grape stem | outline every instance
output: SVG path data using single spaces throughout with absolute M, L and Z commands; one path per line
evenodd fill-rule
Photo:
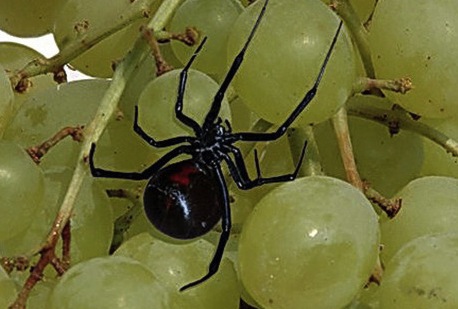
M 359 174 L 356 163 L 351 142 L 350 131 L 349 133 L 347 111 L 345 107 L 342 107 L 331 119 L 337 139 L 342 160 L 348 182 L 363 192 L 368 199 L 380 207 L 380 209 L 386 213 L 388 217 L 393 218 L 399 210 L 401 206 L 401 201 L 397 199 L 388 199 L 384 197 L 377 191 L 369 185 L 369 183 L 362 180 Z
M 58 132 L 52 137 L 39 145 L 28 148 L 26 150 L 29 155 L 36 164 L 40 164 L 42 158 L 49 150 L 66 137 L 71 136 L 74 141 L 82 142 L 83 138 L 83 130 L 84 126 L 78 126 L 74 127 L 66 127 L 62 129 Z
M 193 46 L 197 43 L 200 36 L 199 31 L 194 27 L 186 27 L 185 31 L 182 33 L 176 33 L 165 31 L 159 31 L 155 32 L 156 39 L 161 43 L 165 43 L 170 41 L 171 40 L 176 40 L 181 42 L 189 46 Z
M 130 9 L 126 11 L 124 17 L 120 23 L 116 24 L 110 29 L 102 29 L 99 31 L 89 32 L 85 35 L 81 35 L 78 39 L 65 46 L 57 55 L 48 59 L 42 58 L 36 59 L 28 63 L 25 67 L 18 71 L 10 73 L 10 81 L 13 89 L 23 89 L 25 85 L 29 84 L 27 79 L 31 77 L 52 72 L 57 74 L 61 73 L 63 66 L 71 61 L 104 39 L 140 19 L 149 17 L 149 8 L 155 0 L 137 0 L 131 5 Z
M 76 198 L 82 184 L 85 174 L 89 171 L 86 163 L 91 143 L 97 142 L 108 123 L 110 119 L 115 113 L 119 99 L 126 85 L 127 81 L 131 76 L 137 64 L 147 56 L 148 52 L 148 47 L 144 39 L 140 36 L 135 43 L 131 51 L 117 67 L 109 87 L 101 101 L 100 105 L 93 119 L 85 130 L 85 135 L 70 184 L 58 213 L 53 223 L 52 228 L 45 242 L 37 253 L 40 254 L 40 259 L 19 293 L 17 298 L 13 304 L 8 308 L 13 309 L 25 309 L 25 304 L 30 291 L 37 282 L 41 278 L 44 267 L 50 263 L 50 257 L 54 255 L 55 249 L 59 235 L 61 235 L 71 216 Z M 173 14 L 173 13 L 183 0 L 164 0 L 154 16 L 148 24 L 148 28 L 159 29 L 163 29 Z M 154 0 L 139 0 L 135 3 L 149 3 Z
M 347 112 L 344 106 L 331 118 L 332 125 L 333 125 L 337 140 L 343 164 L 347 178 L 348 182 L 360 190 L 363 191 L 364 186 L 358 171 L 355 160 L 348 126 Z
M 48 264 L 52 265 L 59 275 L 61 275 L 66 271 L 69 266 L 69 255 L 65 258 L 65 252 L 62 260 L 57 257 L 55 253 L 55 249 L 58 239 L 58 234 L 53 238 L 53 242 L 46 245 L 39 250 L 40 257 L 39 261 L 34 266 L 31 270 L 29 276 L 25 282 L 14 303 L 7 308 L 12 309 L 25 309 L 28 297 L 31 291 L 38 281 L 42 278 L 44 269 Z M 68 221 L 65 225 L 62 232 L 63 243 L 63 252 L 70 248 L 69 247 L 70 238 L 64 238 L 70 235 L 70 222 Z
M 357 80 L 353 86 L 353 93 L 361 93 L 367 91 L 371 91 L 375 89 L 387 90 L 404 94 L 406 93 L 413 88 L 411 78 L 406 77 L 392 80 L 388 80 L 374 79 L 366 77 L 362 77 L 357 79 Z
M 150 29 L 146 27 L 142 27 L 141 32 L 144 38 L 150 47 L 152 56 L 155 60 L 156 68 L 156 76 L 159 76 L 163 74 L 172 70 L 173 70 L 173 67 L 167 63 L 163 57 L 156 37 L 153 29 Z
M 458 141 L 453 139 L 439 131 L 425 124 L 418 121 L 418 116 L 410 113 L 406 111 L 397 105 L 393 105 L 393 109 L 389 110 L 357 104 L 350 104 L 347 108 L 348 114 L 354 116 L 374 121 L 387 126 L 392 134 L 396 133 L 401 129 L 411 131 L 421 135 L 429 139 L 444 148 L 448 152 L 452 154 L 453 156 L 458 157 Z
M 366 197 L 373 203 L 379 206 L 385 213 L 390 219 L 394 218 L 399 211 L 402 205 L 402 199 L 399 198 L 395 199 L 387 199 L 374 189 L 373 189 L 367 181 L 363 181 L 363 191 Z

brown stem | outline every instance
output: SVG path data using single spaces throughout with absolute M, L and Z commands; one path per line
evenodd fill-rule
M 363 182 L 363 191 L 365 195 L 370 201 L 379 206 L 382 211 L 384 211 L 389 218 L 394 218 L 401 208 L 402 204 L 402 199 L 388 199 L 383 196 L 377 191 L 370 186 L 368 182 Z
M 70 253 L 71 243 L 71 234 L 70 221 L 67 221 L 67 222 L 62 232 L 61 236 L 63 241 L 62 248 L 62 263 L 65 269 L 67 269 L 70 267 L 71 257 Z
M 185 31 L 181 33 L 177 33 L 162 31 L 157 33 L 156 36 L 158 41 L 162 43 L 167 42 L 171 40 L 176 40 L 181 42 L 189 46 L 194 46 L 198 41 L 200 36 L 200 32 L 194 27 L 186 27 Z
M 144 38 L 147 42 L 150 47 L 153 58 L 154 57 L 156 65 L 156 76 L 159 76 L 169 71 L 173 70 L 173 67 L 166 62 L 161 53 L 160 48 L 153 29 L 150 29 L 144 26 L 141 30 Z
M 3 257 L 0 259 L 1 265 L 5 270 L 7 273 L 11 273 L 14 270 L 23 271 L 30 267 L 30 262 L 28 258 L 24 256 L 17 256 L 15 257 Z
M 345 107 L 342 107 L 332 118 L 332 122 L 340 150 L 340 154 L 342 159 L 348 182 L 363 192 L 363 183 L 358 172 L 353 152 L 351 140 L 348 126 L 347 113 Z
M 360 92 L 375 90 L 373 89 L 387 90 L 404 94 L 413 88 L 411 79 L 407 77 L 391 80 L 385 80 L 375 79 L 365 77 L 358 79 L 354 87 L 354 92 L 357 93 L 362 93 Z
M 63 262 L 56 256 L 55 251 L 59 236 L 59 234 L 55 233 L 53 235 L 52 241 L 43 247 L 42 248 L 39 253 L 40 257 L 36 265 L 32 268 L 29 276 L 25 282 L 14 303 L 7 308 L 12 309 L 25 309 L 28 297 L 31 291 L 36 284 L 42 279 L 44 270 L 49 264 L 52 265 L 58 274 L 61 275 L 68 269 L 68 265 L 64 262 Z M 70 234 L 70 224 L 68 221 L 63 230 L 65 230 L 62 235 Z M 67 240 L 63 235 L 64 247 L 67 247 L 68 249 L 64 249 L 69 256 L 69 245 L 64 244 L 71 239 L 69 235 Z
M 83 130 L 84 126 L 78 126 L 74 127 L 66 127 L 62 129 L 52 137 L 41 144 L 36 146 L 31 147 L 25 150 L 29 154 L 36 164 L 38 164 L 41 162 L 41 158 L 53 147 L 62 140 L 68 136 L 71 136 L 74 141 L 82 142 L 83 138 Z

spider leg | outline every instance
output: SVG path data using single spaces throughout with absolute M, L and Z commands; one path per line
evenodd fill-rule
M 342 27 L 342 22 L 340 22 L 337 30 L 334 36 L 325 58 L 323 62 L 318 75 L 312 88 L 308 90 L 304 97 L 298 105 L 284 122 L 275 132 L 268 133 L 246 132 L 242 132 L 233 134 L 231 140 L 232 142 L 240 140 L 241 141 L 270 141 L 275 140 L 281 137 L 286 131 L 289 127 L 307 106 L 312 100 L 315 96 L 319 85 L 323 76 L 332 52 L 337 41 L 338 36 Z
M 202 41 L 193 54 L 186 65 L 183 69 L 180 74 L 179 81 L 177 98 L 175 108 L 175 112 L 177 119 L 181 121 L 181 122 L 194 130 L 196 136 L 200 136 L 202 130 L 199 124 L 194 120 L 183 113 L 183 102 L 185 89 L 186 87 L 187 75 L 190 67 L 201 50 L 206 41 L 207 37 L 204 37 Z
M 206 116 L 204 121 L 203 128 L 207 128 L 213 124 L 220 111 L 222 101 L 224 97 L 226 91 L 243 61 L 244 56 L 249 45 L 258 27 L 265 12 L 267 4 L 269 0 L 266 0 L 249 35 L 244 45 L 232 62 L 231 66 L 226 75 L 223 81 L 214 98 L 210 109 Z
M 88 157 L 89 161 L 89 165 L 92 176 L 96 177 L 113 178 L 121 179 L 140 180 L 145 180 L 151 178 L 153 174 L 171 160 L 181 154 L 186 153 L 190 153 L 189 146 L 185 145 L 180 146 L 172 150 L 164 155 L 149 167 L 141 172 L 121 172 L 106 170 L 100 168 L 96 168 L 94 164 L 93 157 L 95 152 L 96 146 L 93 142 Z
M 170 146 L 185 142 L 190 142 L 196 139 L 190 136 L 180 136 L 168 139 L 162 140 L 160 141 L 156 140 L 145 132 L 140 126 L 138 122 L 138 106 L 135 106 L 134 119 L 134 124 L 133 128 L 136 133 L 144 140 L 150 145 L 157 148 L 161 148 Z
M 248 190 L 254 187 L 261 186 L 268 183 L 275 183 L 280 182 L 293 181 L 297 176 L 303 161 L 305 154 L 307 143 L 307 141 L 305 141 L 298 161 L 294 171 L 291 173 L 269 177 L 262 177 L 260 168 L 259 161 L 256 150 L 255 151 L 255 164 L 257 173 L 257 177 L 253 180 L 249 178 L 243 158 L 237 148 L 232 147 L 231 152 L 234 156 L 235 162 L 232 161 L 230 157 L 226 154 L 222 156 L 223 159 L 228 165 L 230 173 L 238 187 L 243 190 Z
M 217 180 L 221 188 L 222 196 L 224 202 L 223 206 L 222 225 L 222 230 L 217 246 L 215 253 L 209 265 L 208 273 L 201 278 L 193 282 L 189 283 L 179 289 L 183 291 L 195 286 L 207 280 L 217 273 L 222 259 L 225 247 L 230 235 L 231 227 L 231 217 L 230 208 L 229 195 L 226 183 L 222 172 L 220 167 L 218 163 L 214 163 L 213 166 L 217 176 Z

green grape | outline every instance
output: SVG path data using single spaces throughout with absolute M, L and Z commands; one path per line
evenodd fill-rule
M 192 130 L 179 121 L 175 115 L 175 105 L 177 98 L 177 92 L 179 81 L 179 75 L 182 70 L 174 70 L 164 74 L 150 82 L 146 87 L 140 96 L 138 104 L 139 108 L 139 123 L 144 130 L 153 137 L 158 140 L 166 139 L 180 135 L 186 135 L 193 134 Z M 202 72 L 194 70 L 188 71 L 188 78 L 183 103 L 183 113 L 197 121 L 197 123 L 202 124 L 204 118 L 209 110 L 214 97 L 218 89 L 216 82 Z M 231 115 L 229 105 L 224 98 L 219 116 L 224 120 L 231 121 Z
M 0 94 L 1 92 L 0 100 L 0 137 L 2 136 L 5 128 L 8 123 L 9 122 L 13 112 L 13 103 L 14 95 L 11 86 L 10 82 L 2 65 L 0 63 Z
M 251 129 L 259 119 L 259 118 L 253 111 L 249 109 L 240 97 L 238 97 L 233 100 L 229 102 L 230 107 L 232 116 L 231 126 L 234 132 L 250 131 Z
M 439 309 L 458 308 L 458 283 L 456 279 L 458 275 L 458 235 L 454 233 L 447 234 L 427 235 L 415 239 L 405 244 L 387 265 L 379 292 L 380 309 L 403 309 L 407 308 L 426 309 L 434 308 Z
M 134 259 L 146 266 L 169 292 L 175 302 L 169 304 L 168 309 L 194 308 L 205 309 L 222 308 L 220 309 L 238 308 L 239 296 L 240 296 L 237 279 L 232 263 L 224 257 L 217 273 L 208 280 L 197 286 L 183 292 L 179 292 L 179 288 L 201 277 L 207 273 L 210 261 L 214 253 L 215 247 L 203 239 L 194 242 L 181 245 L 166 243 L 152 237 L 147 232 L 136 236 L 127 241 L 114 254 L 118 256 L 126 256 Z
M 368 200 L 355 188 L 343 181 L 325 176 L 311 176 L 283 184 L 266 195 L 257 205 L 245 223 L 239 243 L 238 254 L 241 280 L 249 293 L 263 308 L 291 308 L 340 308 L 347 304 L 354 298 L 365 283 L 374 267 L 378 253 L 379 235 L 377 217 Z
M 55 287 L 50 298 L 49 309 L 133 309 L 166 309 L 170 308 L 169 303 L 168 294 L 155 277 L 147 268 L 138 262 L 129 258 L 117 256 L 108 256 L 110 257 L 96 258 L 77 264 L 64 274 Z
M 183 32 L 185 28 L 191 26 L 196 28 L 202 37 L 208 38 L 203 50 L 193 63 L 193 67 L 208 74 L 213 74 L 217 76 L 221 76 L 225 73 L 226 69 L 227 40 L 232 25 L 243 9 L 240 3 L 235 0 L 190 0 L 183 3 L 176 12 L 170 24 L 170 30 L 176 33 Z M 197 46 L 190 48 L 183 43 L 178 41 L 173 41 L 171 46 L 178 59 L 185 65 Z
M 1 140 L 0 145 L 0 243 L 17 235 L 26 229 L 31 223 L 36 212 L 43 207 L 42 201 L 43 195 L 43 175 L 41 170 L 32 160 L 25 151 L 16 144 L 12 142 Z
M 449 153 L 442 147 L 428 139 L 424 138 L 424 161 L 421 172 L 421 175 L 426 176 L 436 175 L 437 176 L 446 176 L 458 178 L 458 159 Z M 435 129 L 445 134 L 450 138 L 458 141 L 458 120 L 456 116 L 448 119 L 421 119 L 421 121 Z
M 33 60 L 38 59 L 44 60 L 45 58 L 42 54 L 24 45 L 10 42 L 0 42 L 0 64 L 8 71 L 13 72 L 21 69 L 28 63 Z M 26 92 L 18 93 L 14 93 L 14 110 L 17 110 L 22 104 L 25 101 L 33 94 L 37 91 L 40 91 L 49 87 L 57 85 L 53 80 L 52 74 L 46 74 L 33 77 L 29 79 L 31 83 Z
M 71 232 L 71 259 L 72 263 L 77 263 L 80 261 L 107 254 L 111 241 L 113 233 L 113 214 L 110 202 L 105 193 L 94 182 L 92 178 L 88 176 L 84 180 L 80 191 L 76 198 L 73 215 L 70 222 Z M 0 255 L 5 256 L 13 256 L 25 254 L 30 252 L 42 244 L 48 235 L 53 222 L 61 205 L 68 187 L 72 174 L 71 170 L 67 168 L 55 168 L 45 173 L 45 195 L 43 203 L 46 207 L 36 214 L 33 221 L 25 232 L 7 241 L 3 242 L 0 246 Z
M 56 0 L 34 1 L 24 0 L 2 0 L 0 3 L 0 29 L 12 35 L 22 37 L 34 37 L 46 34 L 52 30 L 52 26 L 55 14 L 60 7 L 62 1 Z
M 14 282 L 8 275 L 3 268 L 3 267 L 0 266 L 0 308 L 6 308 L 15 300 L 16 296 L 16 288 Z
M 370 29 L 370 42 L 374 64 L 378 78 L 391 78 L 411 77 L 414 87 L 405 95 L 388 91 L 386 95 L 395 102 L 412 112 L 422 116 L 434 118 L 443 118 L 458 115 L 458 106 L 454 89 L 458 81 L 458 64 L 455 60 L 458 56 L 458 50 L 454 44 L 458 41 L 458 7 L 455 0 L 443 0 L 438 6 L 436 2 L 425 0 L 407 0 L 403 1 L 393 0 L 386 0 L 378 2 L 372 21 Z
M 127 10 L 131 10 L 134 2 L 122 0 L 100 0 L 96 1 L 86 0 L 68 0 L 58 12 L 54 25 L 53 33 L 57 44 L 61 51 L 70 44 L 86 35 L 93 33 L 108 32 L 113 25 L 122 21 L 125 17 L 123 15 Z M 112 65 L 116 62 L 123 58 L 139 35 L 139 28 L 146 21 L 140 20 L 135 22 L 105 39 L 69 63 L 74 67 L 84 73 L 92 76 L 103 77 L 110 77 L 113 73 Z M 152 5 L 152 12 L 154 12 L 156 7 L 161 2 L 155 1 Z
M 299 1 L 291 0 L 272 0 L 267 6 L 265 15 L 248 49 L 241 67 L 234 80 L 233 85 L 237 93 L 249 107 L 261 117 L 272 123 L 281 124 L 304 97 L 306 93 L 313 85 L 338 27 L 339 20 L 322 2 L 314 0 Z M 354 54 L 352 44 L 346 30 L 342 29 L 322 81 L 318 90 L 317 95 L 295 123 L 301 125 L 320 122 L 332 116 L 344 103 L 350 95 L 356 72 Z M 233 26 L 228 45 L 228 63 L 230 63 L 246 41 L 248 34 L 256 19 L 263 1 L 259 1 L 243 12 Z
M 395 218 L 381 224 L 383 250 L 382 255 L 387 261 L 406 243 L 411 240 L 426 234 L 453 232 L 457 232 L 458 210 L 456 206 L 458 202 L 458 179 L 448 177 L 434 176 L 425 177 L 419 178 L 411 182 L 396 195 L 402 199 L 402 208 Z
M 5 132 L 4 138 L 18 142 L 24 147 L 29 147 L 41 144 L 53 136 L 65 127 L 71 126 L 86 125 L 96 110 L 101 99 L 109 84 L 108 80 L 84 80 L 69 83 L 43 90 L 39 92 L 33 93 L 23 105 Z M 42 161 L 41 165 L 44 169 L 54 165 L 74 166 L 80 148 L 80 144 L 73 141 L 69 137 L 61 141 L 46 154 Z
M 423 163 L 423 141 L 419 135 L 403 130 L 394 135 L 390 134 L 387 127 L 366 119 L 350 116 L 348 120 L 351 139 L 355 158 L 359 172 L 362 178 L 366 180 L 378 191 L 387 197 L 391 197 L 398 191 L 417 176 Z M 335 154 L 340 153 L 334 131 L 330 122 L 324 122 L 314 127 L 315 136 L 318 144 L 323 167 L 326 174 L 343 179 L 347 179 L 345 173 L 340 156 Z M 372 96 L 365 96 L 361 95 L 352 97 L 347 104 L 358 104 L 380 108 L 391 109 L 391 104 L 388 100 Z
M 94 158 L 96 165 L 108 170 L 127 171 L 141 171 L 148 167 L 159 158 L 159 152 L 148 144 L 139 136 L 134 131 L 132 121 L 125 118 L 111 121 L 108 125 L 105 131 L 98 142 Z M 142 184 L 136 181 L 118 179 L 102 178 L 97 178 L 97 182 L 101 184 L 107 189 L 124 188 L 127 183 L 127 188 L 137 188 Z
M 49 298 L 52 292 L 52 291 L 56 284 L 56 280 L 47 278 L 45 280 L 41 280 L 35 285 L 28 298 L 27 303 L 27 309 L 49 309 Z

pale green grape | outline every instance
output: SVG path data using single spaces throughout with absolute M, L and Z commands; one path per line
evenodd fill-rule
M 424 309 L 450 309 L 458 307 L 458 283 L 456 279 L 458 275 L 458 234 L 452 233 L 448 234 L 426 235 L 415 239 L 404 245 L 387 265 L 379 292 L 380 309 L 403 309 L 407 308 Z
M 52 293 L 49 306 L 50 309 L 128 309 L 169 309 L 169 298 L 165 290 L 159 283 L 153 274 L 144 266 L 138 262 L 130 258 L 115 256 L 100 258 L 95 258 L 76 265 L 66 272 L 57 284 Z
M 390 79 L 405 77 L 411 77 L 414 87 L 406 95 L 390 92 L 385 92 L 388 97 L 408 110 L 425 117 L 442 118 L 458 115 L 458 108 L 455 87 L 458 82 L 458 64 L 455 60 L 458 56 L 458 49 L 456 45 L 458 41 L 458 7 L 455 0 L 447 0 L 441 1 L 439 6 L 435 1 L 421 0 L 385 0 L 379 2 L 375 11 L 370 29 L 370 42 L 374 64 L 378 78 Z
M 49 309 L 49 298 L 55 285 L 57 280 L 55 279 L 46 278 L 41 280 L 35 285 L 28 298 L 27 303 L 27 309 Z
M 223 309 L 230 308 L 238 309 L 239 295 L 237 278 L 232 263 L 224 257 L 218 272 L 213 277 L 201 284 L 184 292 L 179 292 L 179 288 L 186 284 L 198 279 L 207 273 L 208 267 L 215 250 L 213 245 L 204 240 L 198 240 L 194 242 L 180 245 L 167 243 L 154 238 L 148 234 L 144 233 L 136 236 L 127 241 L 116 251 L 115 255 L 126 256 L 137 260 L 149 268 L 149 269 L 174 298 L 175 303 L 170 305 L 167 309 L 195 308 L 208 309 L 219 308 Z
M 358 171 L 363 179 L 368 181 L 378 191 L 387 197 L 391 197 L 405 185 L 419 174 L 423 161 L 423 142 L 420 136 L 411 132 L 401 130 L 398 134 L 391 135 L 387 127 L 369 120 L 350 116 L 348 121 L 353 149 Z M 324 122 L 314 127 L 315 136 L 319 147 L 323 167 L 326 174 L 343 179 L 346 177 L 333 127 L 330 122 Z M 358 104 L 390 109 L 391 105 L 388 100 L 371 96 L 355 96 L 350 99 L 348 104 Z
M 0 29 L 15 36 L 24 37 L 35 37 L 51 32 L 55 14 L 60 7 L 62 1 L 58 0 L 33 1 L 25 0 L 2 0 L 0 3 Z
M 231 126 L 234 132 L 246 131 L 250 131 L 253 126 L 260 118 L 250 109 L 246 105 L 240 97 L 238 97 L 233 100 L 229 102 L 230 107 L 232 116 Z
M 94 183 L 92 178 L 88 176 L 83 182 L 81 189 L 75 201 L 74 212 L 70 222 L 71 230 L 71 259 L 72 263 L 77 263 L 80 261 L 107 254 L 111 241 L 113 233 L 113 214 L 109 200 L 105 193 Z M 0 244 L 0 256 L 13 256 L 25 254 L 35 249 L 45 240 L 48 235 L 53 222 L 61 205 L 68 187 L 72 174 L 71 170 L 66 168 L 56 168 L 45 173 L 45 197 L 43 201 L 45 207 L 36 213 L 33 221 L 25 232 L 20 234 L 13 238 Z M 25 216 L 20 212 L 20 217 Z
M 411 182 L 396 195 L 402 199 L 402 208 L 395 218 L 385 222 L 381 225 L 383 249 L 382 255 L 387 261 L 406 243 L 412 239 L 419 237 L 426 234 L 452 232 L 457 232 L 458 210 L 456 206 L 458 202 L 458 179 L 447 177 L 433 176 L 419 178 Z
M 4 136 L 5 139 L 17 141 L 24 147 L 29 147 L 39 145 L 53 136 L 65 127 L 72 126 L 86 125 L 96 110 L 101 99 L 109 84 L 108 80 L 83 80 L 45 89 L 44 91 L 33 93 L 23 105 L 7 129 Z M 66 138 L 60 142 L 48 152 L 42 161 L 41 166 L 45 168 L 54 165 L 59 165 L 74 166 L 81 145 L 70 138 Z
M 441 176 L 449 176 L 458 178 L 458 159 L 448 152 L 442 147 L 428 139 L 424 138 L 424 161 L 421 172 L 421 175 L 428 176 L 432 175 Z M 458 141 L 458 120 L 456 116 L 448 119 L 422 119 L 420 120 L 435 129 L 445 134 L 450 138 Z
M 233 85 L 237 93 L 250 108 L 267 121 L 278 124 L 283 122 L 304 97 L 305 94 L 313 85 L 338 27 L 339 19 L 321 1 L 311 0 L 302 1 L 288 0 L 273 0 L 267 5 L 266 13 L 249 47 L 241 67 L 234 80 Z M 351 91 L 356 69 L 353 49 L 347 31 L 343 29 L 333 52 L 316 97 L 295 123 L 303 125 L 322 121 L 333 115 L 345 102 Z M 256 19 L 263 1 L 259 1 L 244 11 L 234 24 L 228 43 L 228 63 L 230 63 L 246 41 L 248 34 Z
M 42 54 L 24 45 L 10 42 L 0 42 L 0 63 L 7 71 L 14 72 L 23 68 L 28 63 L 33 60 L 38 59 L 44 60 L 45 58 Z M 45 74 L 43 75 L 36 76 L 29 79 L 31 83 L 26 92 L 20 93 L 15 92 L 14 105 L 14 110 L 17 110 L 22 104 L 26 100 L 37 91 L 56 85 L 56 84 L 53 80 L 52 74 Z
M 8 275 L 3 268 L 3 267 L 0 266 L 0 308 L 6 308 L 15 300 L 17 291 L 16 290 L 14 282 Z
M 140 171 L 145 169 L 153 163 L 159 158 L 159 152 L 153 147 L 149 145 L 134 132 L 133 127 L 133 122 L 125 118 L 124 119 L 114 120 L 109 123 L 105 131 L 98 142 L 94 158 L 96 165 L 106 169 L 120 171 Z M 127 187 L 135 188 L 141 185 L 139 182 L 119 179 L 97 178 L 98 182 L 108 189 L 125 188 L 125 184 L 129 184 Z
M 0 242 L 4 241 L 17 235 L 26 229 L 31 223 L 36 212 L 43 207 L 42 199 L 43 197 L 43 175 L 40 169 L 20 146 L 12 142 L 1 140 L 0 145 Z
M 333 178 L 321 176 L 311 176 L 283 184 L 266 195 L 257 205 L 245 223 L 239 243 L 239 263 L 241 279 L 248 292 L 264 308 L 291 308 L 341 308 L 352 300 L 365 283 L 374 267 L 378 251 L 379 233 L 376 215 L 367 199 L 356 189 L 347 183 Z
M 73 42 L 80 39 L 89 34 L 105 32 L 109 31 L 114 24 L 122 22 L 125 18 L 124 14 L 126 10 L 131 10 L 135 2 L 122 0 L 100 0 L 96 1 L 86 0 L 68 0 L 58 12 L 54 25 L 53 33 L 57 44 L 61 50 Z M 139 35 L 139 29 L 141 25 L 145 23 L 145 20 L 139 20 L 110 36 L 70 62 L 71 65 L 82 72 L 89 75 L 101 77 L 110 77 L 113 72 L 112 65 L 123 57 L 132 46 L 134 41 Z M 159 1 L 155 1 L 151 7 L 153 13 L 159 2 Z
M 232 25 L 238 16 L 242 11 L 242 7 L 237 0 L 191 0 L 183 3 L 176 12 L 170 24 L 170 30 L 176 33 L 183 32 L 187 26 L 191 26 L 197 28 L 202 38 L 207 37 L 207 41 L 202 51 L 193 64 L 194 68 L 202 71 L 208 74 L 214 74 L 217 76 L 222 76 L 226 70 L 227 39 Z M 197 46 L 191 48 L 183 43 L 176 41 L 172 41 L 172 47 L 173 51 L 183 64 L 187 62 Z
M 3 134 L 4 130 L 10 119 L 12 115 L 13 109 L 13 103 L 14 95 L 7 75 L 2 65 L 0 63 L 0 94 L 1 92 L 0 101 L 0 138 Z
M 192 130 L 180 122 L 175 115 L 175 105 L 177 98 L 177 94 L 180 70 L 173 70 L 155 79 L 148 84 L 140 96 L 138 104 L 139 108 L 139 123 L 144 130 L 153 137 L 158 140 L 166 139 L 180 135 L 186 135 L 193 134 Z M 204 118 L 209 110 L 214 97 L 218 89 L 216 82 L 202 72 L 191 69 L 188 73 L 188 78 L 183 103 L 183 113 L 202 125 Z M 231 121 L 231 115 L 229 106 L 226 99 L 224 99 L 221 106 L 220 117 L 224 120 Z

